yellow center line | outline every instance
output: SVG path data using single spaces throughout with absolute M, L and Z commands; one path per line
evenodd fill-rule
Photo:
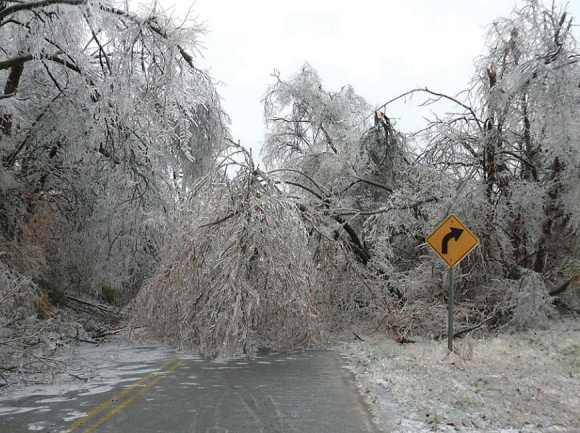
M 121 412 L 127 406 L 136 399 L 160 381 L 171 372 L 177 369 L 182 361 L 178 360 L 176 363 L 150 382 L 145 386 L 131 395 L 117 406 L 104 415 L 93 424 L 87 428 L 82 432 L 86 433 L 90 433 L 94 431 L 99 426 L 107 421 L 115 415 Z
M 177 359 L 173 358 L 158 367 L 153 372 L 149 373 L 129 387 L 120 392 L 89 412 L 83 417 L 68 426 L 67 431 L 71 432 L 88 421 L 96 415 L 104 410 L 113 403 L 119 400 L 136 388 L 164 369 Z

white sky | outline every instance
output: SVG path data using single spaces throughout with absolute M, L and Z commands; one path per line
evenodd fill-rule
M 343 84 L 349 84 L 371 104 L 378 106 L 397 95 L 418 86 L 454 95 L 465 89 L 475 72 L 474 59 L 484 53 L 484 28 L 499 16 L 508 16 L 517 0 L 224 0 L 197 0 L 192 7 L 192 14 L 207 25 L 209 32 L 203 39 L 205 49 L 197 63 L 210 71 L 214 79 L 220 81 L 219 93 L 223 97 L 225 108 L 232 120 L 232 135 L 244 145 L 258 150 L 263 140 L 264 130 L 261 99 L 272 80 L 270 75 L 275 68 L 287 77 L 297 72 L 305 60 L 318 70 L 326 90 L 338 90 Z M 415 108 L 420 98 L 388 106 L 386 114 L 397 121 L 400 129 L 407 131 L 420 128 L 429 112 Z M 191 5 L 191 0 L 159 0 L 163 6 L 178 5 L 174 15 L 179 18 Z M 580 0 L 572 0 L 568 5 L 568 11 L 580 21 Z

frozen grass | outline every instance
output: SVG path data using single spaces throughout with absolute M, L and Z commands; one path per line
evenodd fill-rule
M 346 351 L 352 358 L 359 385 L 379 424 L 386 431 L 412 432 L 423 431 L 444 431 L 531 432 L 580 431 L 580 320 L 567 319 L 549 323 L 546 329 L 491 336 L 483 339 L 466 338 L 456 341 L 453 354 L 447 351 L 446 341 L 436 342 L 417 338 L 416 343 L 400 345 L 386 335 L 366 336 L 364 342 L 359 341 L 347 344 Z

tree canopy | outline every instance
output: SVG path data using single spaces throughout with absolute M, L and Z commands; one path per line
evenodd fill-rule
M 349 85 L 329 91 L 314 67 L 306 63 L 292 76 L 275 71 L 263 97 L 266 132 L 262 155 L 266 168 L 260 168 L 249 151 L 229 136 L 228 121 L 211 77 L 194 63 L 204 27 L 188 19 L 179 25 L 154 4 L 137 10 L 109 0 L 0 1 L 0 80 L 5 84 L 0 100 L 0 271 L 7 282 L 28 276 L 42 291 L 83 293 L 120 303 L 132 302 L 137 321 L 168 342 L 215 356 L 242 350 L 251 355 L 259 345 L 290 349 L 323 342 L 328 334 L 361 323 L 391 330 L 403 338 L 410 332 L 431 332 L 444 324 L 446 299 L 445 272 L 425 243 L 425 237 L 447 214 L 456 213 L 481 238 L 481 246 L 458 266 L 456 301 L 466 324 L 531 326 L 547 316 L 556 304 L 578 310 L 578 232 L 580 221 L 580 54 L 571 17 L 562 9 L 532 0 L 490 25 L 484 54 L 477 59 L 472 84 L 457 97 L 424 87 L 403 92 L 399 98 L 416 94 L 428 105 L 444 100 L 456 107 L 449 115 L 432 119 L 426 129 L 410 135 L 399 131 L 389 102 L 379 108 L 368 103 Z
M 105 1 L 65 1 L 2 2 L 0 9 L 0 35 L 3 41 L 0 78 L 5 84 L 0 111 L 1 200 L 0 209 L 1 234 L 5 241 L 18 243 L 9 254 L 16 260 L 27 261 L 21 230 L 28 225 L 35 225 L 33 237 L 45 232 L 51 233 L 37 255 L 39 262 L 36 274 L 59 285 L 97 294 L 105 287 L 134 293 L 136 286 L 149 271 L 176 205 L 210 163 L 226 133 L 226 119 L 210 76 L 195 66 L 194 58 L 204 28 L 191 21 L 178 25 L 157 8 L 130 11 L 127 6 Z M 29 239 L 37 248 L 39 239 Z

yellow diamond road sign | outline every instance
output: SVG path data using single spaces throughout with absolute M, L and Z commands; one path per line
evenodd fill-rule
M 426 238 L 426 241 L 431 247 L 449 267 L 453 268 L 470 252 L 479 244 L 479 240 L 455 215 L 451 215 L 446 219 Z

